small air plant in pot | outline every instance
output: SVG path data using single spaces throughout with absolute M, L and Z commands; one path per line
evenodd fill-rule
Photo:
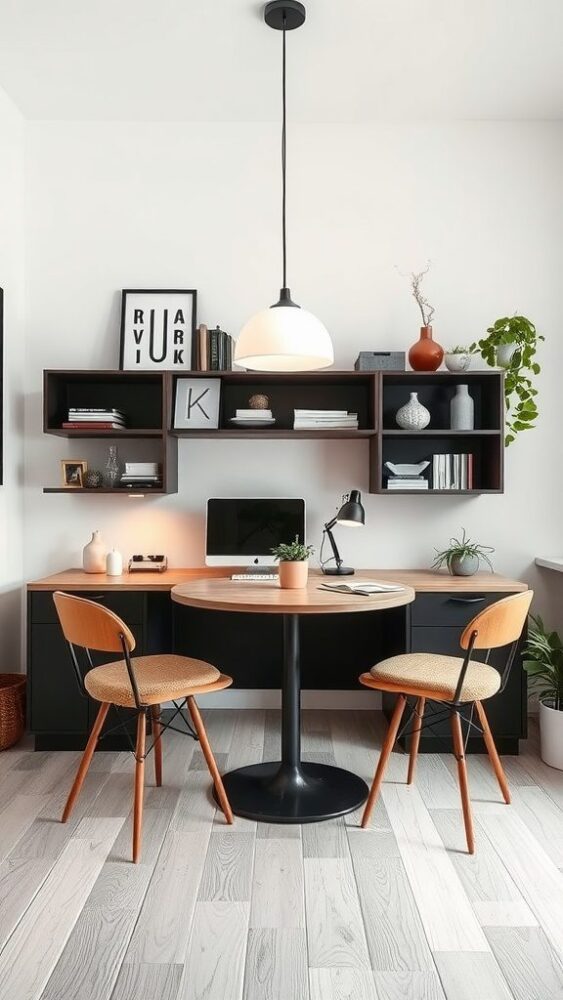
M 315 550 L 312 546 L 302 544 L 296 534 L 294 541 L 288 544 L 282 543 L 271 549 L 274 559 L 279 562 L 279 581 L 281 589 L 302 589 L 307 586 L 308 576 L 308 560 Z
M 452 538 L 447 549 L 440 551 L 436 550 L 436 556 L 432 565 L 432 569 L 439 569 L 445 565 L 452 575 L 463 576 L 473 576 L 479 569 L 481 562 L 485 563 L 493 573 L 494 569 L 488 554 L 494 552 L 494 548 L 474 543 L 467 536 L 463 527 L 461 539 Z
M 446 367 L 450 372 L 457 373 L 464 372 L 469 369 L 474 351 L 469 347 L 461 345 L 457 345 L 452 348 L 446 349 L 444 359 Z

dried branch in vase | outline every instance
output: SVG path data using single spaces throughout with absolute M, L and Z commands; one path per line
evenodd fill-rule
M 420 310 L 424 326 L 430 326 L 435 312 L 434 307 L 430 305 L 428 301 L 423 294 L 421 288 L 422 282 L 425 276 L 429 271 L 431 266 L 431 261 L 428 260 L 424 269 L 420 272 L 416 272 L 404 273 L 397 268 L 398 272 L 401 276 L 410 278 L 412 294 Z

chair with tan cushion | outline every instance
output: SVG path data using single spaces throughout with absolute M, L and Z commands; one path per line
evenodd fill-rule
M 526 591 L 500 600 L 486 608 L 467 625 L 460 638 L 460 646 L 466 655 L 458 657 L 427 653 L 412 653 L 391 657 L 377 664 L 367 673 L 362 674 L 359 679 L 364 686 L 397 694 L 397 699 L 361 823 L 362 827 L 366 827 L 378 796 L 389 758 L 396 741 L 408 696 L 416 699 L 408 724 L 413 720 L 407 781 L 411 785 L 414 776 L 426 701 L 439 703 L 450 714 L 454 753 L 457 763 L 468 851 L 474 854 L 474 834 L 465 758 L 465 747 L 461 719 L 483 736 L 489 757 L 506 803 L 510 804 L 510 793 L 482 702 L 504 690 L 533 597 L 533 591 Z M 491 650 L 503 647 L 506 652 L 504 669 L 500 672 L 487 662 Z M 486 651 L 481 660 L 472 659 L 473 650 Z M 479 720 L 480 726 L 473 719 L 475 709 Z
M 224 689 L 232 684 L 232 678 L 222 674 L 215 666 L 197 659 L 171 654 L 162 654 L 134 657 L 135 639 L 129 628 L 117 615 L 93 601 L 56 591 L 53 596 L 62 629 L 69 646 L 79 685 L 101 704 L 63 813 L 62 822 L 67 822 L 88 770 L 111 705 L 137 710 L 133 831 L 133 862 L 140 860 L 144 787 L 144 763 L 148 752 L 154 748 L 156 786 L 162 784 L 162 729 L 169 725 L 161 720 L 160 707 L 162 703 L 181 701 L 178 711 L 187 706 L 216 790 L 217 797 L 229 825 L 233 822 L 232 812 L 194 696 Z M 92 667 L 91 650 L 122 654 L 123 659 Z M 84 649 L 91 669 L 82 677 L 75 646 Z M 154 744 L 146 751 L 147 718 L 150 714 Z

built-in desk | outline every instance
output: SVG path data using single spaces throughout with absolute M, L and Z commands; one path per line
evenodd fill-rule
M 234 569 L 170 569 L 163 574 L 142 573 L 111 577 L 71 569 L 28 584 L 28 626 L 29 724 L 38 749 L 82 748 L 97 708 L 79 693 L 51 595 L 59 589 L 96 599 L 125 619 L 136 637 L 138 654 L 174 651 L 215 662 L 223 672 L 233 675 L 237 688 L 279 688 L 281 673 L 281 624 L 278 616 L 228 613 L 175 605 L 170 598 L 171 587 L 199 578 L 228 576 Z M 374 613 L 304 616 L 301 626 L 302 686 L 307 689 L 358 690 L 357 675 L 384 657 L 409 650 L 457 654 L 460 631 L 479 610 L 503 596 L 528 589 L 524 583 L 486 572 L 467 579 L 420 570 L 363 570 L 369 577 L 402 582 L 416 590 L 416 600 L 410 605 Z M 487 704 L 488 712 L 499 753 L 518 753 L 518 742 L 526 733 L 526 679 L 518 658 L 505 691 Z M 421 752 L 441 750 L 450 746 L 445 723 L 442 731 L 425 734 L 421 742 Z M 484 752 L 481 739 L 471 738 L 468 745 L 469 752 Z M 94 663 L 110 660 L 106 654 L 96 654 Z M 384 709 L 389 710 L 390 699 L 384 698 Z M 110 739 L 106 747 L 122 745 Z

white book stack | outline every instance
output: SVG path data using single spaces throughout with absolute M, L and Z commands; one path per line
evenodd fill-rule
M 345 410 L 294 409 L 294 430 L 301 430 L 309 429 L 316 430 L 347 429 L 358 430 L 358 417 L 357 413 L 351 413 Z
M 461 491 L 473 489 L 473 454 L 434 454 L 432 464 L 432 478 L 434 490 L 457 490 Z
M 404 491 L 407 490 L 428 490 L 430 484 L 423 474 L 430 464 L 427 460 L 419 463 L 394 463 L 388 460 L 385 464 L 385 470 L 387 477 L 387 489 Z
M 265 420 L 270 421 L 273 417 L 271 409 L 264 409 L 238 408 L 235 415 L 237 419 L 252 420 Z

